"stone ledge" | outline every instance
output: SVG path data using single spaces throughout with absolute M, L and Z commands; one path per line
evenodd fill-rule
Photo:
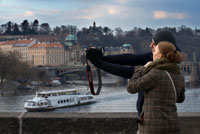
M 136 124 L 137 117 L 137 113 L 79 113 L 63 113 L 41 112 L 31 112 L 27 113 L 0 113 L 0 130 L 1 134 L 59 134 L 136 134 L 137 128 L 137 122 Z M 182 134 L 199 134 L 200 130 L 199 123 L 200 125 L 200 113 L 178 113 L 179 117 Z
M 180 117 L 200 117 L 200 112 L 179 112 L 178 115 Z
M 51 117 L 56 118 L 70 118 L 68 117 L 73 118 L 137 118 L 137 113 L 132 113 L 134 112 L 128 113 L 130 112 L 124 113 L 125 112 L 121 113 L 120 112 L 118 113 L 114 113 L 110 112 L 106 113 L 61 113 L 45 112 L 47 113 L 43 112 L 28 112 L 23 115 L 23 118 L 32 118 L 30 117 L 39 118 L 53 118 Z

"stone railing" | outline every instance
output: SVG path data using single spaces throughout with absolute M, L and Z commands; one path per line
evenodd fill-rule
M 138 127 L 136 122 L 137 118 L 137 113 L 63 113 L 41 112 L 33 113 L 29 113 L 0 113 L 0 134 L 136 134 L 137 129 Z M 179 113 L 179 117 L 181 130 L 181 134 L 200 134 L 200 113 Z

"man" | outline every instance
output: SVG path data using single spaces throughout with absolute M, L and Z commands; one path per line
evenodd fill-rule
M 175 38 L 173 34 L 169 31 L 165 30 L 161 30 L 154 35 L 151 43 L 150 46 L 152 50 L 152 52 L 150 52 L 142 54 L 127 54 L 113 55 L 103 56 L 103 54 L 99 51 L 96 49 L 92 48 L 87 51 L 86 55 L 87 59 L 91 61 L 93 65 L 105 71 L 114 75 L 120 76 L 124 78 L 130 79 L 132 76 L 134 72 L 134 66 L 140 65 L 144 65 L 148 62 L 153 60 L 152 53 L 153 52 L 155 51 L 155 46 L 161 41 L 167 41 L 175 45 L 177 50 L 180 51 L 177 46 Z M 141 113 L 144 100 L 144 94 L 145 93 L 142 92 L 138 93 L 137 107 L 138 115 Z

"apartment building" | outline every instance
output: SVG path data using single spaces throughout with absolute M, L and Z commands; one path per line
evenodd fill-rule
M 0 48 L 2 52 L 6 54 L 6 53 L 14 51 L 13 49 L 13 45 L 16 44 L 17 40 L 14 40 L 10 41 L 5 41 L 0 43 Z
M 6 54 L 6 53 L 16 51 L 14 52 L 18 52 L 20 55 L 20 60 L 23 61 L 28 61 L 28 48 L 32 45 L 36 43 L 36 40 L 30 39 L 28 40 L 24 39 L 22 40 L 16 40 L 8 41 L 0 42 L 0 47 L 2 52 Z
M 65 60 L 64 55 L 64 46 L 62 44 L 55 42 L 57 43 L 38 43 L 33 45 L 29 47 L 28 52 L 30 64 L 31 62 L 34 65 L 47 65 L 56 66 L 63 65 Z
M 36 40 L 35 39 L 25 40 L 27 39 L 23 40 L 16 40 L 18 41 L 14 44 L 13 45 L 13 50 L 19 53 L 20 53 L 21 57 L 20 60 L 25 62 L 29 60 L 28 58 L 29 56 L 28 55 L 28 51 L 29 47 L 36 43 Z

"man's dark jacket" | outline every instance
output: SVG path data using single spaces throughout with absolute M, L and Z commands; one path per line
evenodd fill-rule
M 148 62 L 153 60 L 152 52 L 148 52 L 150 53 L 140 54 L 130 54 L 112 55 L 104 56 L 100 59 L 102 60 L 100 66 L 96 66 L 107 72 L 115 75 L 120 76 L 124 78 L 130 79 L 132 76 L 134 72 L 134 69 L 136 65 L 144 65 Z M 144 94 L 145 93 L 141 92 L 139 93 L 138 94 L 137 106 L 138 114 L 139 116 L 141 112 L 144 100 Z

